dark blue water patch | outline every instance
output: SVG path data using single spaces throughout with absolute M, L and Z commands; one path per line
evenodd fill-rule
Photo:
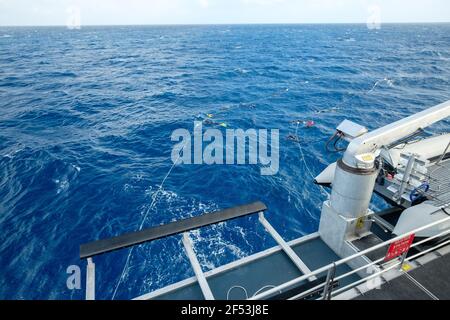
M 9 88 L 13 88 L 18 87 L 18 88 L 30 86 L 32 83 L 29 81 L 13 76 L 10 76 L 0 79 L 0 87 Z
M 0 28 L 0 224 L 2 232 L 0 244 L 0 299 L 83 299 L 84 291 L 66 289 L 67 266 L 80 265 L 84 274 L 85 262 L 78 259 L 79 244 L 165 223 L 257 200 L 263 200 L 269 208 L 266 217 L 287 241 L 317 230 L 321 205 L 327 196 L 311 180 L 339 155 L 326 153 L 324 144 L 339 123 L 347 118 L 374 129 L 449 99 L 450 59 L 449 24 L 436 25 L 382 25 L 381 30 L 368 30 L 365 25 L 318 25 L 85 27 L 78 31 L 61 28 Z M 280 169 L 276 176 L 261 176 L 259 165 L 173 165 L 171 158 L 172 142 L 169 138 L 174 130 L 184 128 L 192 132 L 195 120 L 206 119 L 209 113 L 213 122 L 203 127 L 225 130 L 221 123 L 232 129 L 266 128 L 280 130 Z M 193 275 L 178 236 L 137 247 L 131 252 L 127 249 L 96 258 L 98 298 L 110 300 L 123 272 L 125 281 L 119 284 L 115 298 L 131 298 Z M 205 271 L 275 245 L 273 241 L 253 216 L 191 233 L 195 249 Z M 314 128 L 296 127 L 292 120 L 314 120 Z M 440 132 L 448 131 L 449 121 L 433 126 Z M 372 207 L 379 210 L 386 205 L 375 196 Z M 285 137 L 298 134 L 299 144 Z M 129 264 L 123 268 L 130 253 Z

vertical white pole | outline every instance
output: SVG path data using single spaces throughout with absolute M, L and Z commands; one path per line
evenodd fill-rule
M 92 258 L 88 258 L 87 261 L 87 266 L 86 287 L 86 300 L 95 300 L 95 265 L 93 262 Z
M 189 235 L 187 233 L 183 233 L 183 244 L 185 248 L 186 252 L 191 264 L 203 294 L 206 300 L 214 300 L 214 297 L 205 277 L 200 265 L 190 243 Z

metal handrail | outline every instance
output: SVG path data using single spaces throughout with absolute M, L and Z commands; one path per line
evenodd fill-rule
M 398 261 L 387 268 L 382 270 L 367 277 L 359 280 L 356 282 L 348 285 L 335 291 L 334 294 L 340 293 L 350 289 L 366 281 L 379 276 L 384 273 L 402 264 L 402 261 Z M 415 259 L 420 256 L 435 250 L 440 247 L 442 247 L 450 243 L 450 240 L 448 240 L 444 242 L 435 246 L 435 247 L 431 248 L 405 259 L 404 261 L 410 261 Z
M 384 257 L 378 259 L 356 269 L 352 269 L 352 270 L 335 278 L 334 280 L 337 281 L 347 277 L 358 272 L 368 268 L 381 262 L 386 258 Z M 325 283 L 322 283 L 306 291 L 296 295 L 287 300 L 293 300 L 298 299 L 318 290 L 326 285 Z M 425 239 L 413 244 L 411 247 L 411 249 L 424 243 L 446 235 L 450 234 L 450 230 L 447 230 L 432 237 Z M 412 257 L 415 258 L 416 256 L 424 254 L 436 249 L 438 247 L 442 246 L 442 244 L 438 244 L 438 245 L 428 250 L 421 252 Z M 405 259 L 405 261 L 409 261 L 413 258 L 410 257 Z M 335 294 L 340 291 L 341 291 L 341 288 L 332 293 Z M 385 272 L 391 269 L 385 269 L 384 272 Z M 359 284 L 354 284 L 353 287 L 357 285 Z M 364 280 L 368 280 L 365 277 Z
M 248 300 L 258 300 L 266 298 L 275 293 L 286 289 L 299 283 L 313 276 L 316 276 L 321 273 L 329 271 L 331 268 L 340 266 L 354 259 L 365 255 L 375 250 L 379 249 L 404 238 L 408 236 L 412 235 L 443 223 L 450 221 L 450 217 L 446 218 L 426 225 L 404 234 L 396 237 L 384 242 L 362 251 L 327 265 L 316 270 L 308 274 L 303 275 L 280 285 L 255 296 L 252 297 Z M 437 212 L 441 210 L 450 206 L 450 204 L 446 204 L 435 211 Z

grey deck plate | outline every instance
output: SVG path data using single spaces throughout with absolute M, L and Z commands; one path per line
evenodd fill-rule
M 302 275 L 302 274 L 283 251 L 278 251 L 267 256 L 207 278 L 207 279 L 215 298 L 219 300 L 226 300 L 228 291 L 232 286 L 242 286 L 247 292 L 248 296 L 252 296 L 264 286 L 276 286 L 293 279 Z M 319 237 L 294 246 L 293 249 L 306 265 L 312 270 L 322 267 L 339 259 L 339 258 Z M 202 300 L 203 296 L 200 289 L 197 282 L 175 290 L 154 298 L 156 300 Z M 229 292 L 228 299 L 243 299 L 247 298 L 244 291 L 240 288 L 236 287 Z M 340 282 L 343 286 L 360 279 L 357 275 L 353 275 Z M 352 270 L 346 265 L 342 265 L 337 268 L 337 276 L 346 273 Z M 325 272 L 317 276 L 326 276 Z
M 450 254 L 449 254 L 441 258 L 436 259 L 414 270 L 409 273 L 412 277 L 428 290 L 441 300 L 450 300 Z M 431 300 L 431 298 L 410 280 L 407 276 L 402 276 L 384 284 L 380 290 L 373 290 L 358 297 L 354 300 Z
M 371 248 L 379 244 L 383 243 L 383 242 L 378 236 L 374 234 L 371 234 L 363 238 L 353 241 L 352 244 L 354 245 L 361 251 Z M 365 255 L 372 261 L 375 261 L 385 256 L 387 251 L 388 246 L 385 246 L 371 252 Z

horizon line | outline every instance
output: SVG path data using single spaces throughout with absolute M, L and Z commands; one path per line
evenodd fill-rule
M 244 22 L 240 23 L 167 23 L 145 24 L 81 24 L 80 27 L 99 27 L 140 26 L 212 26 L 235 25 L 352 25 L 367 25 L 367 22 L 284 22 L 257 22 L 259 23 L 251 22 Z M 382 22 L 381 25 L 398 24 L 450 24 L 450 21 L 406 21 L 402 22 Z M 39 25 L 33 25 L 0 25 L 0 27 L 67 27 L 67 25 L 61 24 Z

